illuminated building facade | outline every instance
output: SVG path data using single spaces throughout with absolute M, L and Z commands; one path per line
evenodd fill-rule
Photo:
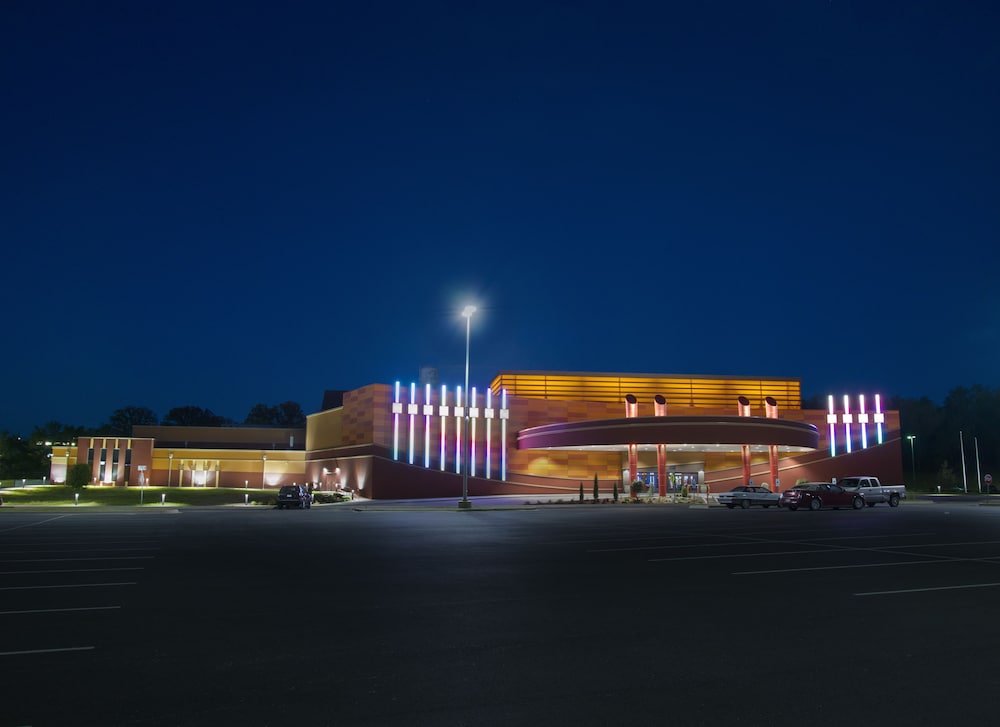
M 582 482 L 590 493 L 595 475 L 603 494 L 641 480 L 649 497 L 682 490 L 719 492 L 749 482 L 784 490 L 801 480 L 827 480 L 860 473 L 877 475 L 887 482 L 902 482 L 902 451 L 898 411 L 884 411 L 879 395 L 830 396 L 823 410 L 802 410 L 799 380 L 782 378 L 509 371 L 499 373 L 487 388 L 470 387 L 466 411 L 463 388 L 401 382 L 369 385 L 337 396 L 335 404 L 307 417 L 305 429 L 137 427 L 132 438 L 82 437 L 75 447 L 53 447 L 52 480 L 63 481 L 68 464 L 89 462 L 96 484 L 215 487 L 274 489 L 283 484 L 311 484 L 317 490 L 343 489 L 374 499 L 456 497 L 461 494 L 463 471 L 467 471 L 469 494 L 576 495 Z

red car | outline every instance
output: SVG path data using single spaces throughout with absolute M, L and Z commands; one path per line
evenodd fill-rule
M 811 510 L 818 510 L 825 507 L 834 509 L 845 508 L 861 509 L 865 507 L 864 496 L 856 492 L 850 492 L 836 484 L 812 482 L 814 483 L 803 483 L 781 493 L 778 503 L 780 507 L 786 507 L 790 510 L 796 510 L 800 507 L 806 507 Z

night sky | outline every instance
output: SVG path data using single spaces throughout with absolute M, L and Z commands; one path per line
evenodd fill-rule
M 2 300 L 4 304 L 0 429 L 23 434 L 48 421 L 95 427 L 123 406 L 146 406 L 162 417 L 173 407 L 194 405 L 241 422 L 253 404 L 298 401 L 307 414 L 318 410 L 325 390 L 415 380 L 421 367 L 435 367 L 448 386 L 463 383 L 465 358 L 464 303 L 480 306 L 471 323 L 471 383 L 483 387 L 502 369 L 799 377 L 804 396 L 851 393 L 941 399 L 956 386 L 1000 387 L 998 236 L 1000 229 L 1000 3 L 843 0 L 600 2 L 64 2 L 5 0 L 0 6 Z

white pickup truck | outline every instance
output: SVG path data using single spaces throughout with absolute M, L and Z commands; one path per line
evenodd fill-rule
M 888 503 L 890 507 L 897 507 L 901 499 L 905 499 L 906 495 L 905 485 L 882 485 L 877 477 L 871 476 L 852 476 L 836 480 L 837 484 L 846 490 L 861 493 L 868 507 L 873 507 L 878 503 Z

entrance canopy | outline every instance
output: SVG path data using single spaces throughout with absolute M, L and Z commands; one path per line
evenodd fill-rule
M 798 421 L 758 417 L 720 416 L 708 417 L 686 416 L 654 416 L 593 420 L 550 424 L 521 430 L 517 437 L 518 449 L 582 450 L 603 451 L 625 451 L 632 444 L 642 451 L 652 451 L 662 444 L 669 451 L 735 453 L 748 445 L 753 452 L 767 452 L 770 446 L 776 446 L 781 453 L 797 453 L 813 451 L 819 447 L 819 432 L 816 426 Z

